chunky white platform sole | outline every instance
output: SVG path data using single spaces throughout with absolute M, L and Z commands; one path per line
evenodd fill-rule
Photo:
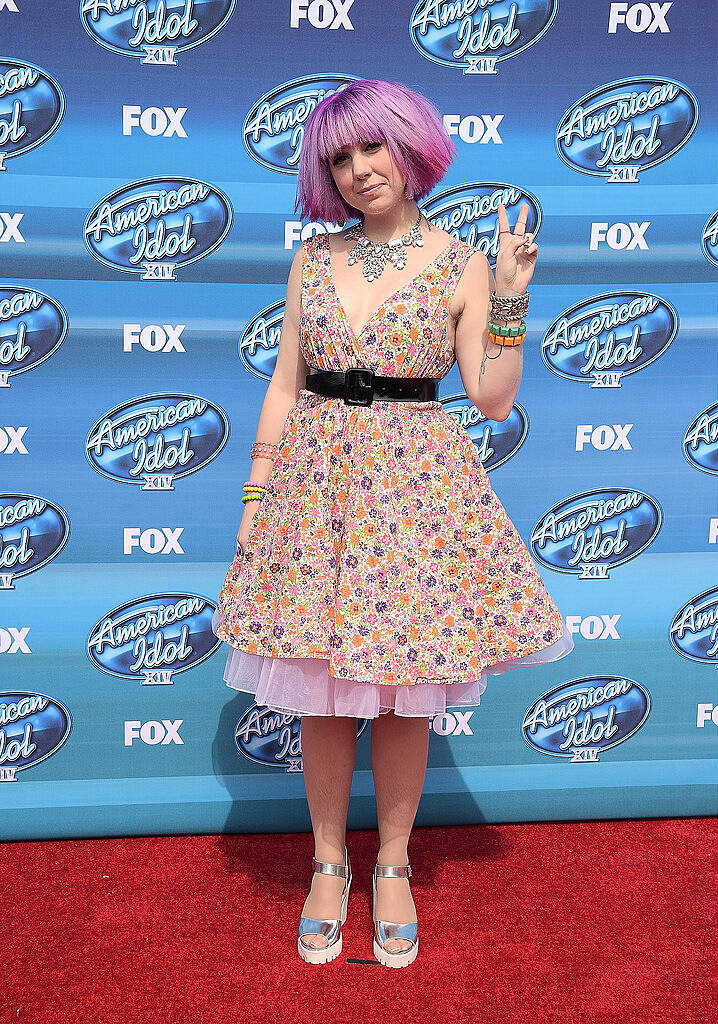
M 304 961 L 314 964 L 323 964 L 331 961 L 341 954 L 343 944 L 341 927 L 346 920 L 349 894 L 352 880 L 352 875 L 348 852 L 345 845 L 345 861 L 343 865 L 319 861 L 313 857 L 314 872 L 338 875 L 346 879 L 342 895 L 340 915 L 339 919 L 314 919 L 302 916 L 299 923 L 298 942 L 298 952 Z M 301 937 L 309 934 L 321 934 L 327 937 L 327 945 L 319 948 L 308 946 Z
M 419 947 L 418 926 L 417 922 L 401 923 L 383 921 L 376 919 L 377 886 L 376 881 L 377 877 L 411 877 L 412 870 L 409 864 L 401 866 L 386 866 L 376 863 L 372 879 L 372 914 L 374 925 L 373 951 L 376 958 L 383 966 L 394 968 L 401 968 L 409 965 L 416 959 Z M 405 939 L 413 943 L 409 949 L 393 952 L 385 948 L 384 943 L 392 938 Z

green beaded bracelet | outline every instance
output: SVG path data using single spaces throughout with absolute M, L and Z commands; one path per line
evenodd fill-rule
M 488 328 L 494 333 L 506 337 L 515 337 L 526 332 L 526 328 L 525 322 L 523 319 L 518 327 L 509 327 L 505 325 L 498 325 L 488 320 Z

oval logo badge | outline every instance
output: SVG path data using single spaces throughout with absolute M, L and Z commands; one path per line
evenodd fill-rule
M 587 676 L 558 686 L 539 697 L 525 712 L 522 724 L 522 738 L 533 749 L 543 754 L 576 762 L 599 762 L 599 754 L 624 742 L 636 733 L 646 721 L 651 709 L 651 701 L 649 691 L 634 679 L 618 676 Z
M 582 493 L 564 500 L 547 511 L 532 530 L 530 545 L 536 560 L 546 567 L 560 572 L 576 574 L 582 579 L 609 578 L 609 570 L 630 561 L 649 547 L 660 531 L 663 519 L 662 509 L 656 500 L 642 491 L 623 488 L 600 488 Z
M 243 137 L 245 148 L 254 161 L 269 169 L 288 174 L 297 174 L 304 124 L 313 110 L 324 98 L 339 91 L 351 81 L 357 80 L 354 76 L 308 75 L 281 85 L 262 96 L 249 111 L 243 126 Z
M 603 85 L 582 97 L 565 112 L 556 131 L 555 144 L 558 155 L 569 167 L 584 174 L 604 177 L 610 182 L 637 182 L 639 172 L 655 166 L 671 157 L 683 147 L 694 132 L 699 118 L 698 101 L 692 92 L 682 83 L 666 78 L 630 77 Z
M 466 431 L 476 447 L 485 470 L 489 472 L 499 467 L 512 458 L 522 446 L 528 434 L 529 420 L 526 410 L 516 402 L 505 421 L 495 421 L 487 418 L 470 402 L 465 394 L 440 399 L 441 404 L 446 412 Z
M 692 467 L 706 473 L 713 475 L 718 475 L 718 446 L 716 442 L 718 421 L 718 403 L 714 403 L 699 413 L 686 430 L 683 441 L 683 455 Z
M 421 55 L 435 63 L 462 70 L 467 74 L 495 73 L 496 64 L 518 55 L 539 40 L 549 28 L 558 11 L 558 0 L 495 0 L 491 3 L 477 3 L 438 4 L 433 0 L 420 0 L 411 13 L 409 23 L 409 36 L 414 46 Z
M 702 251 L 706 258 L 714 264 L 718 266 L 718 209 L 711 214 L 702 231 L 701 241 Z
M 57 504 L 35 495 L 12 492 L 0 493 L 0 590 L 12 589 L 14 580 L 42 568 L 58 555 L 69 539 L 70 525 L 68 516 Z
M 217 605 L 205 597 L 189 592 L 175 593 L 166 592 L 136 598 L 106 613 L 93 627 L 88 637 L 86 654 L 94 666 L 106 673 L 126 680 L 141 681 L 145 685 L 171 683 L 173 675 L 195 667 L 211 655 L 223 643 L 211 630 L 211 620 Z
M 602 293 L 577 303 L 559 315 L 548 328 L 541 342 L 541 354 L 544 362 L 552 372 L 565 379 L 595 386 L 619 386 L 622 378 L 643 369 L 664 354 L 676 336 L 679 325 L 678 313 L 670 302 L 651 293 L 631 290 Z
M 143 280 L 174 280 L 174 268 L 187 266 L 207 256 L 219 246 L 231 228 L 233 213 L 228 197 L 216 187 L 194 178 L 156 178 L 145 179 L 123 186 L 100 201 L 89 214 L 84 225 L 85 246 L 95 258 L 112 269 L 143 275 Z
M 235 0 L 181 0 L 168 3 L 164 0 L 86 0 L 81 0 L 80 15 L 81 24 L 93 39 L 104 47 L 126 56 L 141 59 L 143 64 L 159 66 L 177 65 L 176 54 L 188 50 L 205 42 L 222 29 L 229 19 L 235 7 Z
M 299 772 L 303 771 L 300 732 L 301 717 L 288 713 L 282 714 L 253 703 L 245 712 L 237 723 L 234 738 L 237 751 L 249 760 L 268 768 L 276 768 L 288 772 Z M 365 720 L 358 720 L 357 736 L 360 736 L 369 723 Z
M 0 285 L 0 386 L 8 386 L 10 378 L 34 368 L 50 358 L 58 349 L 66 337 L 68 326 L 68 318 L 65 310 L 56 300 L 35 288 L 21 285 Z
M 531 193 L 520 187 L 504 183 L 486 182 L 472 182 L 443 191 L 422 204 L 422 209 L 426 217 L 439 227 L 483 252 L 494 269 L 499 249 L 498 207 L 500 203 L 505 206 L 510 224 L 515 224 L 521 204 L 528 204 L 526 231 L 538 235 L 542 219 L 542 211 L 538 199 Z
M 45 142 L 56 130 L 62 120 L 65 108 L 65 98 L 59 84 L 43 69 L 26 61 L 0 57 L 0 171 L 5 170 L 5 161 L 31 151 Z
M 699 663 L 714 666 L 718 664 L 716 648 L 716 621 L 718 621 L 718 587 L 713 587 L 690 599 L 678 610 L 670 626 L 670 641 L 674 649 L 683 656 Z
M 166 393 L 134 398 L 104 414 L 91 428 L 86 438 L 86 455 L 93 468 L 104 476 L 121 483 L 142 484 L 144 489 L 172 489 L 172 481 L 196 472 L 216 458 L 228 441 L 230 432 L 228 416 L 218 405 L 195 395 Z
M 238 347 L 239 356 L 246 369 L 255 376 L 265 380 L 270 380 L 275 367 L 283 319 L 285 304 L 282 300 L 264 308 L 248 324 L 240 339 Z
M 72 720 L 68 708 L 61 702 L 45 694 L 23 690 L 0 692 L 0 706 L 2 713 L 0 724 L 0 781 L 15 781 L 18 772 L 34 766 L 55 754 L 68 738 L 72 727 Z

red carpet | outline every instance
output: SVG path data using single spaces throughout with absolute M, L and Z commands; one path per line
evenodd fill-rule
M 410 845 L 411 883 L 419 921 L 420 948 L 417 960 L 404 970 L 388 970 L 372 960 L 370 908 L 371 875 L 377 844 L 375 831 L 353 831 L 348 837 L 354 875 L 342 955 L 327 966 L 305 965 L 296 952 L 296 931 L 310 876 L 313 842 L 310 834 L 203 836 L 0 843 L 3 952 L 0 1021 L 48 1024 L 193 1024 L 197 1022 L 309 1022 L 403 1024 L 410 1021 L 554 1024 L 705 1024 L 716 1019 L 716 819 L 683 819 L 415 828 Z

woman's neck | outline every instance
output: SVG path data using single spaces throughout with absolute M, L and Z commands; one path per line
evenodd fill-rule
M 416 222 L 419 216 L 419 210 L 416 204 L 407 202 L 402 208 L 393 208 L 380 214 L 365 216 L 363 226 L 364 233 L 369 239 L 378 243 L 390 241 L 399 237 L 410 230 Z M 425 230 L 428 224 L 422 217 L 421 230 Z

